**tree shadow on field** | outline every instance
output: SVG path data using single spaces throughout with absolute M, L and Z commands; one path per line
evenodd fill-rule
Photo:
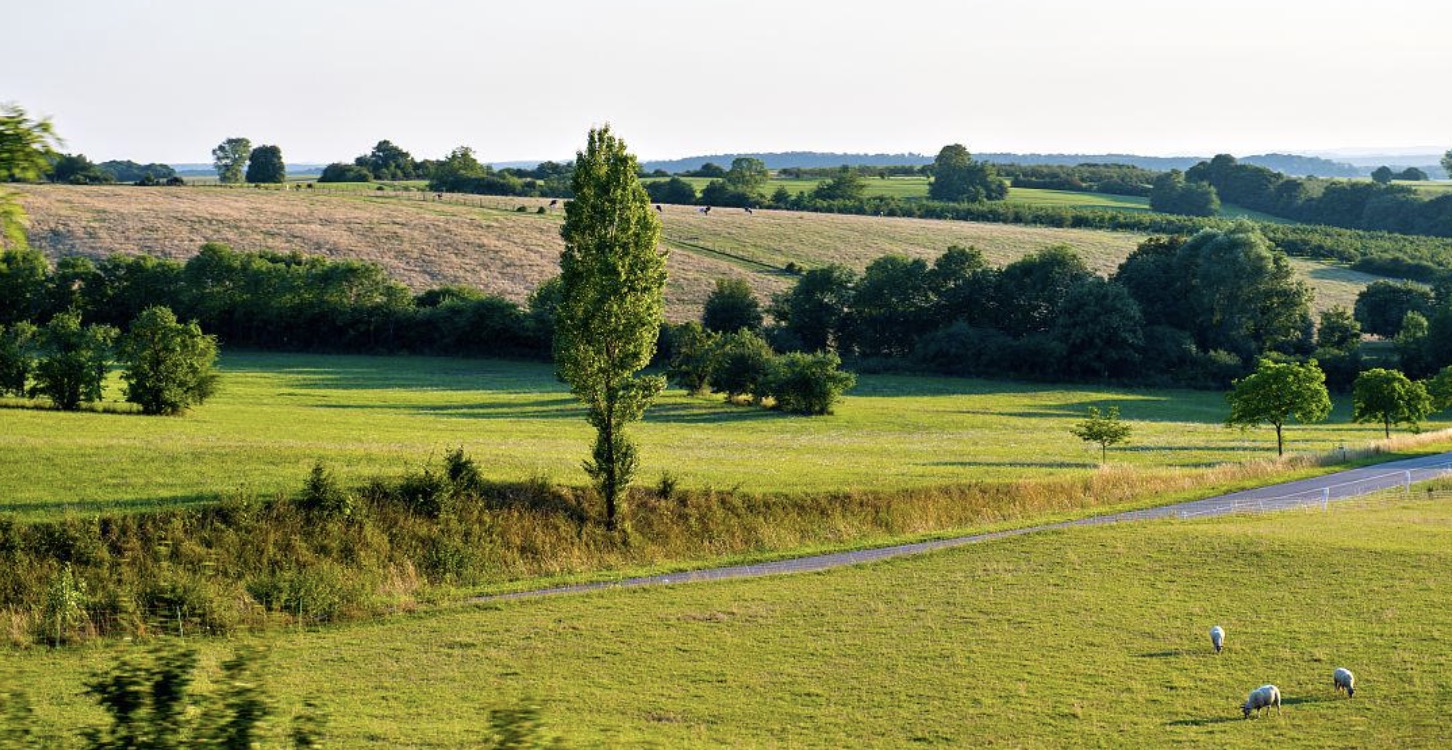
M 1173 658 L 1177 657 L 1188 656 L 1188 652 L 1181 650 L 1165 650 L 1167 651 L 1150 652 L 1135 654 L 1139 658 Z
M 1040 408 L 1033 408 L 1010 411 L 987 409 L 962 409 L 958 413 L 998 418 L 1043 419 L 1086 419 L 1090 406 L 1105 411 L 1111 407 L 1121 408 L 1120 419 L 1132 422 L 1160 422 L 1201 424 L 1209 426 L 1223 425 L 1223 414 L 1207 411 L 1201 416 L 1198 409 L 1188 408 L 1179 411 L 1159 406 L 1156 402 L 1143 399 L 1129 399 L 1121 400 L 1106 398 L 1044 405 Z M 1160 399 L 1159 403 L 1170 403 L 1169 399 Z
M 788 415 L 757 406 L 731 405 L 720 403 L 691 404 L 670 403 L 652 405 L 646 412 L 643 421 L 650 422 L 681 424 L 707 424 L 789 418 Z
M 453 404 L 434 404 L 326 403 L 312 405 L 308 408 L 385 411 L 446 418 L 471 419 L 561 419 L 578 420 L 584 418 L 584 410 L 574 399 L 567 397 L 504 402 L 484 402 Z

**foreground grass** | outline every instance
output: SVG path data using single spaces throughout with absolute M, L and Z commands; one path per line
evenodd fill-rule
M 35 517 L 62 513 L 138 509 L 209 500 L 223 494 L 296 492 L 314 461 L 323 460 L 350 482 L 378 475 L 397 476 L 462 445 L 490 479 L 516 481 L 534 478 L 572 485 L 584 483 L 579 468 L 592 436 L 579 407 L 547 364 L 439 358 L 231 353 L 223 357 L 221 390 L 216 399 L 183 418 L 151 418 L 128 414 L 72 413 L 11 408 L 0 411 L 0 511 Z M 1227 410 L 1222 393 L 1200 391 L 1044 385 L 973 379 L 864 375 L 834 416 L 808 419 L 669 391 L 636 429 L 643 459 L 639 481 L 648 487 L 669 471 L 683 487 L 745 490 L 752 493 L 881 490 L 1089 475 L 1098 471 L 1098 450 L 1072 437 L 1068 430 L 1092 406 L 1118 405 L 1135 430 L 1130 445 L 1111 452 L 1111 463 L 1119 467 L 1192 476 L 1221 464 L 1268 458 L 1275 443 L 1270 429 L 1244 432 L 1221 426 Z M 1344 445 L 1353 450 L 1380 437 L 1379 426 L 1347 424 L 1350 408 L 1342 401 L 1327 424 L 1287 428 L 1289 451 L 1323 453 Z
M 623 591 L 492 604 L 351 626 L 278 634 L 270 640 L 270 687 L 282 706 L 294 708 L 311 696 L 332 716 L 331 738 L 342 746 L 457 747 L 476 743 L 490 708 L 531 696 L 541 699 L 550 728 L 580 747 L 896 748 L 911 745 L 1049 747 L 1440 747 L 1452 742 L 1452 650 L 1447 649 L 1452 591 L 1452 503 L 1416 500 L 1365 509 L 1074 529 L 1015 538 L 922 557 L 810 575 Z M 8 654 L 0 677 L 28 691 L 40 717 L 58 728 L 98 719 L 78 694 L 84 674 L 111 664 L 123 644 Z M 1286 700 L 1283 717 L 1241 722 L 1238 707 L 1248 690 L 1267 681 L 1280 685 Z M 1356 671 L 1359 695 L 1349 702 L 1332 692 L 1329 673 L 1339 665 Z M 1218 622 L 1230 633 L 1226 654 L 1211 654 L 1205 631 Z M 213 641 L 200 644 L 210 664 L 234 646 Z

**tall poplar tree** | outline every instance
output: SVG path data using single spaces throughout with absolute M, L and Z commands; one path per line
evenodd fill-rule
M 636 448 L 624 431 L 628 423 L 637 421 L 666 384 L 663 377 L 638 375 L 653 355 L 663 314 L 663 290 L 666 279 L 666 251 L 658 246 L 660 226 L 638 177 L 637 161 L 607 126 L 590 132 L 585 151 L 577 153 L 572 181 L 573 199 L 566 204 L 562 235 L 566 246 L 561 255 L 561 296 L 557 310 L 554 355 L 559 373 L 587 408 L 587 418 L 597 432 L 592 458 L 583 464 L 605 501 L 607 528 L 617 529 L 622 506 L 621 493 L 630 484 L 639 462 Z

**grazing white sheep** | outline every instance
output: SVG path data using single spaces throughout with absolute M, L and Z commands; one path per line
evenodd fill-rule
M 1220 653 L 1224 647 L 1225 631 L 1221 626 L 1217 625 L 1210 628 L 1210 638 L 1216 653 Z
M 1352 672 L 1344 668 L 1337 668 L 1333 674 L 1333 683 L 1337 692 L 1344 690 L 1349 698 L 1354 695 L 1354 687 L 1355 679 Z
M 1263 709 L 1267 711 L 1273 705 L 1277 710 L 1278 714 L 1281 713 L 1281 697 L 1279 689 L 1274 684 L 1266 684 L 1252 691 L 1248 696 L 1246 702 L 1242 705 L 1243 717 L 1248 719 L 1252 712 L 1259 712 Z

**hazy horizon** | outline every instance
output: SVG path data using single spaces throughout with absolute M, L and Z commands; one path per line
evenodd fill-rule
M 420 158 L 438 158 L 457 145 L 469 145 L 487 162 L 569 159 L 591 127 L 609 121 L 643 161 L 746 152 L 935 153 L 943 144 L 961 142 L 974 152 L 1203 156 L 1216 153 L 1439 153 L 1452 145 L 1452 104 L 1436 83 L 1452 78 L 1452 55 L 1413 30 L 1448 28 L 1452 7 L 1388 0 L 1375 9 L 1296 0 L 1269 5 L 1239 0 L 1201 7 L 1136 0 L 1111 0 L 1093 5 L 1047 0 L 1030 8 L 917 0 L 892 4 L 800 2 L 783 6 L 756 0 L 726 6 L 641 0 L 603 4 L 571 0 L 503 9 L 433 0 L 401 6 L 374 0 L 298 3 L 263 0 L 245 8 L 170 0 L 136 4 L 85 0 L 61 4 L 15 3 L 6 16 L 20 19 L 6 56 L 31 63 L 0 67 L 0 99 L 53 119 L 68 152 L 145 162 L 203 163 L 220 140 L 234 135 L 281 147 L 289 163 L 346 161 L 388 138 Z

